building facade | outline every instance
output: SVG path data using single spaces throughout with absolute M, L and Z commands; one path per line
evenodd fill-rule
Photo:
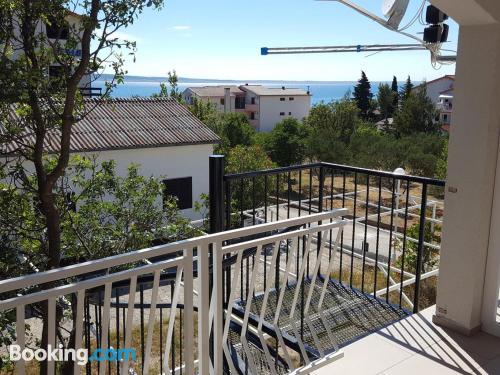
M 129 164 L 139 164 L 141 176 L 160 178 L 165 182 L 165 194 L 175 196 L 178 201 L 178 206 L 184 216 L 193 220 L 201 218 L 201 214 L 194 210 L 195 202 L 200 200 L 201 193 L 207 194 L 209 189 L 208 163 L 214 147 L 220 140 L 217 135 L 175 100 L 168 98 L 146 98 L 142 99 L 112 99 L 108 100 L 90 99 L 85 100 L 85 116 L 74 125 L 70 146 L 70 152 L 95 158 L 99 162 L 114 160 L 116 165 L 116 172 L 118 176 L 126 177 Z M 56 153 L 60 130 L 52 130 L 46 137 L 46 151 Z M 16 155 L 16 150 L 25 146 L 13 143 L 0 145 L 0 155 Z M 25 142 L 35 142 L 34 137 L 27 133 Z M 29 170 L 35 170 L 30 164 L 25 166 Z
M 439 112 L 438 120 L 442 125 L 443 130 L 449 131 L 452 119 L 453 105 L 453 96 L 455 77 L 454 75 L 446 75 L 436 79 L 425 83 L 426 92 L 428 96 L 436 106 Z M 414 89 L 418 90 L 423 88 L 423 85 L 419 85 Z
M 195 99 L 204 101 L 205 102 L 209 102 L 220 112 L 240 112 L 245 113 L 245 92 L 241 90 L 238 86 L 204 86 L 202 87 L 190 87 L 185 90 L 182 95 L 185 102 L 189 104 L 193 104 Z
M 194 87 L 187 88 L 183 94 L 184 101 L 189 104 L 193 104 L 195 98 L 203 101 L 212 103 L 219 112 L 238 112 L 246 114 L 250 123 L 257 131 L 268 132 L 272 130 L 276 124 L 286 118 L 294 118 L 300 120 L 308 116 L 311 106 L 311 94 L 304 90 L 284 87 L 272 88 L 259 85 L 252 85 L 247 84 L 239 86 L 216 86 Z
M 66 15 L 64 24 L 60 25 L 56 24 L 55 20 L 48 20 L 48 22 L 38 21 L 36 27 L 36 39 L 51 45 L 53 49 L 57 46 L 63 50 L 76 61 L 79 61 L 82 54 L 81 45 L 79 41 L 83 32 L 82 22 L 82 18 L 79 14 L 66 10 Z M 92 88 L 92 78 L 93 72 L 88 71 L 82 78 L 78 87 L 83 95 L 87 97 L 101 95 L 101 88 Z M 21 55 L 23 49 L 20 44 L 22 39 L 20 38 L 21 32 L 19 22 L 14 22 L 14 35 L 18 36 L 17 40 L 11 41 L 13 49 L 12 59 L 17 60 Z M 53 78 L 62 75 L 62 66 L 55 61 L 45 68 L 47 68 L 47 76 Z M 72 45 L 75 40 L 77 41 L 76 45 Z

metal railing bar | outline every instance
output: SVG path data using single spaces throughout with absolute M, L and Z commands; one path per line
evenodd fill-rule
M 242 250 L 261 245 L 266 245 L 276 241 L 283 241 L 287 239 L 293 238 L 295 236 L 305 235 L 330 229 L 331 228 L 338 228 L 342 227 L 348 223 L 344 220 L 339 219 L 339 221 L 334 221 L 331 223 L 322 224 L 317 226 L 274 235 L 259 239 L 255 240 L 255 239 L 240 243 L 226 246 L 222 248 L 222 253 L 224 254 L 236 251 Z
M 435 269 L 426 273 L 421 276 L 421 280 L 423 280 L 434 276 L 438 276 L 439 274 L 439 269 Z M 403 287 L 405 287 L 411 285 L 415 283 L 416 279 L 414 276 L 413 278 L 405 280 L 403 283 Z M 401 285 L 397 283 L 396 283 L 389 288 L 389 292 L 396 291 L 400 289 Z M 376 292 L 376 296 L 381 296 L 386 294 L 387 292 L 385 288 L 381 289 Z M 414 305 L 413 304 L 410 300 L 412 306 Z
M 381 267 L 378 268 L 385 274 L 391 285 L 389 288 L 385 288 L 386 290 L 386 296 L 387 298 L 390 292 L 389 290 L 391 286 L 397 285 L 399 283 L 396 283 L 394 279 L 389 275 L 388 271 Z M 411 300 L 407 297 L 405 293 L 402 293 L 402 297 L 413 309 L 413 304 Z M 401 308 L 401 303 L 400 306 Z
M 391 172 L 374 170 L 325 162 L 318 162 L 315 163 L 299 165 L 256 171 L 232 174 L 227 174 L 223 177 L 225 181 L 243 178 L 255 177 L 265 175 L 271 175 L 285 172 L 298 171 L 323 167 L 330 169 L 363 174 L 368 174 L 373 176 L 377 176 L 391 178 L 418 183 L 424 183 L 441 187 L 445 187 L 445 181 L 437 179 L 417 176 L 409 175 L 403 175 L 395 174 Z
M 174 258 L 176 259 L 167 260 L 156 263 L 122 271 L 88 280 L 84 280 L 50 289 L 44 290 L 30 294 L 18 296 L 5 300 L 0 301 L 0 311 L 4 311 L 15 307 L 19 304 L 30 304 L 43 301 L 52 298 L 56 298 L 65 295 L 70 294 L 82 289 L 90 289 L 102 286 L 108 283 L 119 281 L 132 277 L 153 272 L 158 269 L 175 268 L 183 265 L 183 258 Z

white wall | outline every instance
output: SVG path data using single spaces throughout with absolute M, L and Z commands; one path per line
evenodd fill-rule
M 108 151 L 104 151 L 97 153 L 88 153 L 98 155 L 98 160 L 102 161 L 107 160 L 115 160 L 118 175 L 122 176 L 126 175 L 127 167 L 132 163 L 136 163 L 141 165 L 140 174 L 144 176 L 149 176 L 170 178 L 193 177 L 193 207 L 195 201 L 199 201 L 199 198 L 202 193 L 208 194 L 209 184 L 209 157 L 213 152 L 213 145 L 191 145 L 189 146 L 178 146 L 158 148 L 139 149 Z M 200 215 L 192 210 L 183 210 L 182 213 L 191 220 L 199 219 Z
M 493 200 L 498 198 L 500 187 L 495 185 L 495 177 L 499 172 L 497 164 L 499 147 L 500 125 L 500 109 L 497 92 L 500 81 L 500 72 L 498 68 L 500 60 L 500 24 L 487 24 L 483 25 L 461 26 L 458 50 L 453 113 L 450 136 L 447 183 L 445 203 L 446 207 L 441 251 L 440 272 L 437 293 L 437 309 L 435 321 L 466 333 L 473 332 L 481 327 L 483 298 L 488 252 L 493 260 L 500 251 L 500 232 L 496 224 L 498 220 L 491 219 L 500 216 L 500 205 Z M 449 5 L 449 10 L 458 9 L 454 0 Z M 495 264 L 496 272 L 498 273 L 500 264 Z
M 292 117 L 301 120 L 309 115 L 309 113 L 311 106 L 311 96 L 294 96 L 284 95 L 282 96 L 261 96 L 259 102 L 259 112 L 257 117 L 259 121 L 259 131 L 268 132 L 272 130 L 277 123 L 288 117 Z M 285 98 L 285 101 L 281 101 L 280 98 Z M 284 116 L 279 114 L 284 111 Z M 290 101 L 291 96 L 294 100 Z
M 439 101 L 439 97 L 443 91 L 450 89 L 453 86 L 454 80 L 450 78 L 444 78 L 437 81 L 433 82 L 427 84 L 427 95 L 436 105 Z
M 208 102 L 212 103 L 218 112 L 224 113 L 225 109 L 225 105 L 220 103 L 223 98 L 225 101 L 225 96 L 201 97 L 197 95 L 189 89 L 187 89 L 182 93 L 183 99 L 186 103 L 191 104 L 195 97 L 196 98 L 204 102 Z M 231 97 L 231 104 L 230 111 L 234 112 L 236 107 L 236 98 L 233 94 Z
M 81 20 L 80 18 L 70 14 L 66 18 L 71 29 L 71 30 L 78 31 L 83 35 L 80 24 Z M 12 59 L 16 60 L 24 53 L 22 47 L 19 42 L 14 42 L 14 49 Z M 92 77 L 92 73 L 83 76 L 80 82 L 79 87 L 91 87 Z M 46 25 L 42 21 L 38 21 L 36 25 L 35 31 L 38 38 L 42 34 L 46 34 Z M 21 32 L 19 26 L 19 22 L 15 21 L 14 24 L 14 35 L 20 40 L 21 36 Z M 58 41 L 62 47 L 65 47 L 67 41 L 62 39 Z M 74 50 L 81 52 L 81 43 L 75 46 Z M 47 74 L 49 68 L 47 66 Z M 51 64 L 54 65 L 59 65 L 57 64 Z

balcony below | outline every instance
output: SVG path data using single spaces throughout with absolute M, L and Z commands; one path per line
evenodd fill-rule
M 82 96 L 91 98 L 94 97 L 100 97 L 102 94 L 102 88 L 100 87 L 81 87 L 79 88 Z
M 245 110 L 248 112 L 257 112 L 258 110 L 258 105 L 256 104 L 248 104 L 248 102 L 245 106 Z
M 432 319 L 435 309 L 435 305 L 421 312 L 407 317 L 345 347 L 343 359 L 314 372 L 313 375 L 345 374 L 384 375 L 403 374 L 407 375 L 418 374 L 440 375 L 449 374 L 500 374 L 500 339 L 482 332 L 470 337 L 466 337 L 433 324 Z

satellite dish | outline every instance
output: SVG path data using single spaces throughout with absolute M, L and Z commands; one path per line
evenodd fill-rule
M 409 4 L 409 0 L 383 0 L 382 7 L 382 12 L 384 16 L 388 19 L 387 25 L 395 29 L 398 28 L 407 10 Z

